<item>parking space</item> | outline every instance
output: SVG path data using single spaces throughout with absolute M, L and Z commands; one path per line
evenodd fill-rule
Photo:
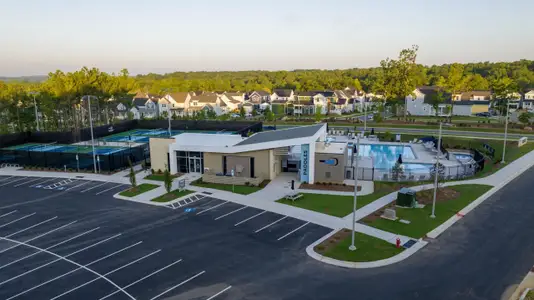
M 125 184 L 110 182 L 103 182 L 72 178 L 38 177 L 10 176 L 2 176 L 0 179 L 0 187 L 26 188 L 28 187 L 32 188 L 56 191 L 86 193 L 96 195 L 112 195 L 122 190 L 129 188 L 129 185 Z

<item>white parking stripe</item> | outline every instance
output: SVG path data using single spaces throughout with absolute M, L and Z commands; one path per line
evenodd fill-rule
M 308 222 L 304 224 L 293 230 L 281 237 L 277 239 L 279 241 L 283 239 L 293 233 L 297 231 L 310 223 L 311 222 Z
M 44 181 L 40 182 L 39 182 L 33 185 L 33 186 L 40 185 L 47 182 L 54 180 L 56 180 L 59 178 L 51 178 Z
M 24 182 L 16 185 L 14 185 L 14 187 L 18 187 L 29 183 L 37 181 L 43 179 L 41 178 L 36 178 L 38 179 L 34 179 L 27 181 Z
M 0 214 L 0 218 L 7 216 L 14 213 L 18 211 L 19 210 L 16 210 L 12 211 L 8 213 L 1 215 Z
M 57 216 L 51 218 L 26 228 L 13 233 L 6 236 L 4 237 L 12 237 L 12 236 L 23 232 L 38 226 L 44 224 L 57 218 Z
M 33 213 L 28 215 L 27 215 L 20 218 L 7 223 L 0 226 L 0 228 L 2 228 L 11 224 L 19 221 L 34 215 L 37 213 Z
M 97 227 L 77 235 L 61 242 L 55 244 L 44 249 L 44 250 L 48 250 L 66 243 L 70 241 L 90 233 L 96 230 L 100 229 L 100 227 Z M 11 265 L 26 259 L 34 256 L 42 252 L 38 251 L 18 259 L 10 262 L 10 263 L 0 266 L 0 270 Z
M 120 267 L 113 270 L 102 275 L 103 277 L 107 276 L 133 264 L 151 256 L 161 251 L 161 249 L 155 251 L 133 261 Z M 49 300 L 54 300 L 59 298 L 67 294 L 91 283 L 96 281 L 100 279 L 101 278 L 95 278 L 78 286 L 66 292 L 52 298 Z M 125 288 L 124 286 L 121 290 L 122 290 L 126 289 Z M 9 300 L 11 299 L 7 299 L 5 300 Z
M 94 247 L 100 244 L 117 237 L 121 235 L 122 234 L 118 234 L 113 236 L 99 242 L 90 245 L 86 247 L 69 254 L 65 256 L 60 256 L 51 252 L 50 252 L 45 249 L 40 249 L 34 246 L 27 244 L 28 246 L 41 251 L 42 252 L 48 253 L 60 258 L 56 259 L 40 266 L 13 277 L 2 282 L 0 282 L 0 286 L 1 286 L 11 281 L 38 270 L 56 262 L 86 250 L 90 248 Z M 0 239 L 3 239 L 7 241 L 13 241 L 15 242 L 24 244 L 24 243 L 0 237 Z M 81 265 L 74 263 L 79 266 Z
M 61 229 L 71 225 L 77 222 L 78 221 L 74 221 L 70 223 L 69 223 L 54 229 L 42 234 L 32 238 L 25 241 L 23 242 L 27 243 L 31 241 L 35 240 L 39 238 L 47 235 Z M 20 244 L 16 244 L 16 245 L 9 247 L 0 251 L 0 254 L 17 247 L 21 246 Z
M 12 178 L 16 176 L 12 176 L 5 178 L 1 180 L 0 181 L 1 182 L 6 180 L 10 180 L 8 179 Z
M 218 207 L 227 203 L 229 202 L 227 201 L 224 202 L 209 208 L 198 213 L 195 215 L 199 215 L 203 213 Z
M 246 219 L 239 222 L 234 225 L 235 226 L 237 226 L 252 219 L 261 215 L 267 212 L 268 211 L 263 211 L 259 213 Z
M 123 287 L 125 289 L 126 289 L 150 277 L 174 265 L 182 261 L 182 259 L 180 259 L 170 264 L 151 273 Z M 107 298 L 119 292 L 120 291 L 114 291 L 114 292 L 107 295 L 99 299 L 100 300 L 106 299 Z M 53 300 L 57 298 L 53 298 L 49 300 Z
M 10 300 L 27 293 L 38 288 L 47 284 L 54 281 L 71 274 L 77 271 L 82 269 L 82 267 L 77 268 L 49 280 L 41 283 L 40 284 L 23 291 L 11 297 L 6 299 L 6 300 Z M 117 254 L 142 243 L 142 241 L 141 241 L 137 243 L 129 246 L 100 258 L 89 263 L 84 266 L 87 267 L 98 262 Z M 59 298 L 62 295 L 54 297 L 53 299 Z M 101 278 L 98 277 L 97 278 L 92 281 L 95 281 Z M 102 275 L 106 277 L 107 274 Z M 75 289 L 71 290 L 72 291 Z
M 246 206 L 244 206 L 228 213 L 223 215 L 216 218 L 214 219 L 217 220 L 218 220 L 222 218 L 232 214 L 239 211 L 244 209 L 248 207 Z
M 108 189 L 107 189 L 95 194 L 95 195 L 99 195 L 108 191 L 116 188 L 124 186 L 122 185 L 124 184 L 119 184 L 115 186 Z
M 211 300 L 223 293 L 231 288 L 233 286 L 228 286 L 228 287 L 219 292 L 212 296 L 205 300 Z
M 163 292 L 152 298 L 149 300 L 154 300 L 175 289 L 188 282 L 201 275 L 205 273 L 205 271 L 204 271 L 199 272 L 199 273 L 176 285 Z
M 29 177 L 22 177 L 22 178 L 7 182 L 1 185 L 0 186 L 4 186 L 9 184 L 17 182 L 25 179 Z
M 82 183 L 75 186 L 69 188 L 64 191 L 68 191 L 70 190 L 84 185 L 91 182 L 92 181 L 86 181 Z
M 83 193 L 85 192 L 93 189 L 104 185 L 108 183 L 109 182 L 104 182 L 104 183 L 91 187 L 80 192 Z
M 257 233 L 271 226 L 288 217 L 289 216 L 285 216 L 281 218 L 261 228 L 255 231 L 255 233 Z

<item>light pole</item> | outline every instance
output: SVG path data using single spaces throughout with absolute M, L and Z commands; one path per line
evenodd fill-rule
M 353 174 L 354 176 L 354 193 L 353 208 L 352 229 L 352 239 L 350 247 L 349 245 L 349 250 L 352 251 L 356 250 L 355 241 L 355 223 L 356 219 L 355 218 L 355 214 L 357 206 L 357 200 L 358 178 L 358 162 L 359 148 L 360 140 L 358 136 L 357 138 L 356 146 L 353 150 L 353 158 L 355 154 L 356 156 L 356 160 Z
M 34 109 L 36 125 L 36 131 L 38 132 L 40 131 L 39 122 L 38 111 L 36 101 L 36 96 L 38 93 L 39 92 L 31 91 L 30 94 L 33 95 Z
M 501 163 L 504 164 L 505 162 L 506 143 L 507 141 L 507 131 L 509 115 L 509 107 L 510 103 L 508 98 L 507 103 L 506 115 L 505 124 L 505 128 L 504 139 L 502 156 Z
M 434 170 L 435 174 L 434 183 L 434 189 L 432 207 L 432 211 L 431 218 L 435 218 L 435 208 L 437 191 L 438 185 L 439 165 L 439 159 L 441 148 L 442 128 L 442 122 L 440 122 L 439 134 L 438 141 L 436 160 L 436 162 Z
M 367 106 L 365 102 L 364 104 L 364 132 L 366 131 L 367 127 Z
M 95 150 L 94 141 L 93 124 L 92 120 L 91 107 L 91 97 L 95 97 L 91 95 L 87 95 L 84 97 L 86 97 L 88 101 L 89 119 L 90 125 L 91 141 L 93 157 L 94 171 L 94 173 L 97 173 L 97 167 Z
M 171 117 L 170 100 L 169 102 L 169 106 L 167 111 L 168 113 L 168 132 L 170 138 L 172 136 L 171 131 Z M 164 89 L 163 91 L 169 94 L 172 92 L 172 89 Z

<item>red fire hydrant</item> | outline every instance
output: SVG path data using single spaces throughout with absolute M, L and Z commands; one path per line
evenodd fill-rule
M 401 242 L 400 238 L 398 237 L 397 236 L 396 243 L 396 247 L 399 248 L 400 248 Z

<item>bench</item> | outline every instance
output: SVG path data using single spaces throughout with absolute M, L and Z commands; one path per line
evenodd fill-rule
M 302 194 L 297 193 L 293 193 L 293 194 L 286 195 L 285 198 L 289 200 L 294 201 L 302 197 Z

